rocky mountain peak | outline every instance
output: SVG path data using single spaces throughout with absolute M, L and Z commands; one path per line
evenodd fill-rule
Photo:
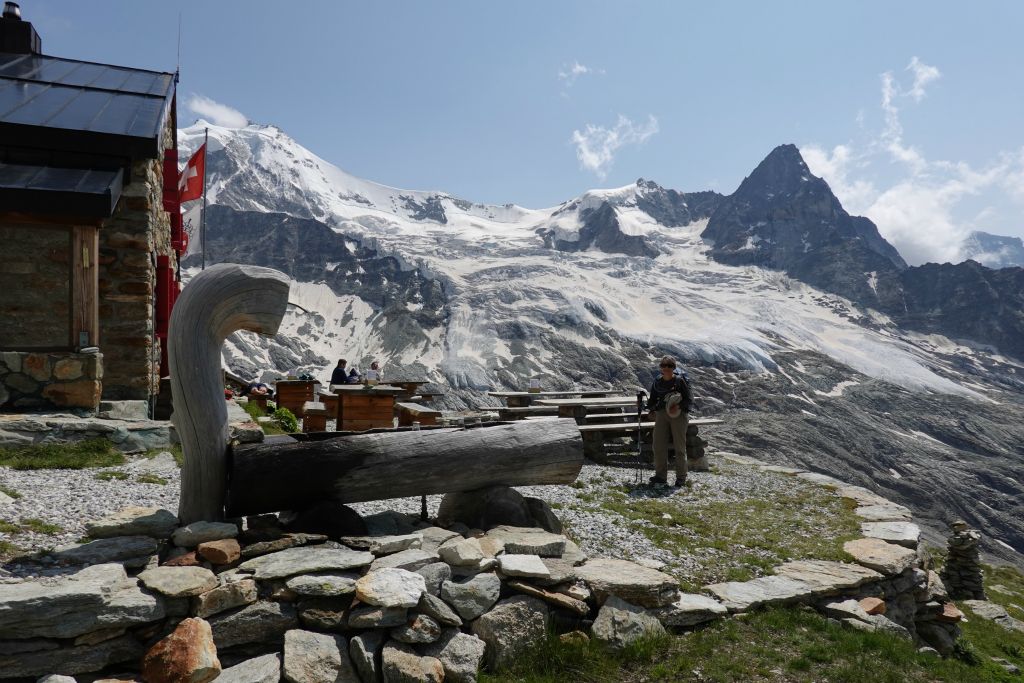
M 741 184 L 736 193 L 737 196 L 756 195 L 768 196 L 777 195 L 788 195 L 801 191 L 813 190 L 819 192 L 823 190 L 831 196 L 831 191 L 825 182 L 811 173 L 797 147 L 792 144 L 784 144 L 773 149 Z

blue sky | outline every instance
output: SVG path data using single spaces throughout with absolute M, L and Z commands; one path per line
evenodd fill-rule
M 775 145 L 798 144 L 815 173 L 825 176 L 849 211 L 870 216 L 911 262 L 956 260 L 958 240 L 971 229 L 1024 236 L 1024 49 L 1019 32 L 1024 22 L 1024 3 L 882 2 L 835 3 L 813 2 L 377 2 L 143 1 L 23 0 L 23 15 L 36 24 L 48 54 L 166 70 L 175 68 L 179 10 L 182 17 L 180 121 L 217 113 L 202 97 L 227 106 L 254 122 L 275 124 L 312 151 L 355 175 L 403 188 L 444 190 L 474 201 L 549 207 L 591 188 L 625 185 L 642 176 L 679 190 L 715 189 L 728 194 Z

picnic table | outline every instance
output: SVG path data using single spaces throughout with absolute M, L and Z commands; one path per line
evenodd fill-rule
M 284 407 L 291 411 L 298 419 L 304 415 L 304 406 L 306 402 L 316 402 L 316 387 L 320 382 L 313 380 L 277 380 L 275 387 L 275 397 L 278 407 Z
M 635 419 L 631 422 L 580 425 L 579 429 L 583 439 L 585 455 L 596 462 L 606 462 L 607 458 L 605 442 L 605 437 L 615 437 L 632 436 L 636 434 L 638 426 Z M 704 442 L 699 439 L 699 428 L 709 426 L 724 424 L 723 420 L 715 418 L 691 418 L 688 422 L 685 450 L 686 456 L 691 461 L 700 460 L 703 456 L 703 450 Z M 645 432 L 650 433 L 655 425 L 655 421 L 641 421 L 639 427 L 642 435 Z
M 533 392 L 525 391 L 498 391 L 488 392 L 489 396 L 505 399 L 507 407 L 529 407 L 534 400 L 539 398 L 570 397 L 576 397 L 589 398 L 606 396 L 617 391 L 609 389 L 606 390 L 548 391 Z
M 577 424 L 583 425 L 587 424 L 588 415 L 596 413 L 605 414 L 616 412 L 622 413 L 622 408 L 636 407 L 636 396 L 606 396 L 604 397 L 591 397 L 552 399 L 542 399 L 537 401 L 538 406 L 552 407 L 557 408 L 559 417 L 576 419 Z
M 396 397 L 404 394 L 405 388 L 388 385 L 380 385 L 365 386 L 360 383 L 350 385 L 331 385 L 338 398 L 336 425 L 336 431 L 363 431 L 369 429 L 394 427 L 394 413 Z

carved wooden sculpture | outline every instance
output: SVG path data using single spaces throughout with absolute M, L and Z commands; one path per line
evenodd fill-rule
M 247 330 L 268 335 L 276 333 L 285 313 L 290 283 L 284 274 L 272 269 L 234 264 L 219 264 L 206 269 L 191 280 L 175 304 L 169 325 L 168 356 L 174 409 L 172 420 L 182 445 L 184 460 L 181 475 L 181 494 L 178 514 L 183 525 L 198 520 L 219 520 L 223 518 L 227 479 L 227 456 L 228 436 L 227 413 L 221 377 L 221 351 L 224 339 L 237 330 Z

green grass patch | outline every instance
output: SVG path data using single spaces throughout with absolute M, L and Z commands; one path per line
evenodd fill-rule
M 102 481 L 123 480 L 129 479 L 129 475 L 125 472 L 118 470 L 110 470 L 108 471 L 100 472 L 94 475 L 94 479 Z
M 744 581 L 771 573 L 774 567 L 787 561 L 805 559 L 850 560 L 842 548 L 843 543 L 860 536 L 860 522 L 841 498 L 821 488 L 794 479 L 791 485 L 768 498 L 748 497 L 725 501 L 705 499 L 688 489 L 663 497 L 642 497 L 646 487 L 621 486 L 606 490 L 595 498 L 585 494 L 576 496 L 583 502 L 599 501 L 599 506 L 623 516 L 632 529 L 647 537 L 653 544 L 678 556 L 685 556 L 699 563 L 697 569 L 688 569 L 681 586 L 691 591 L 709 583 L 724 581 Z
M 595 643 L 563 643 L 554 637 L 521 657 L 508 669 L 480 676 L 481 683 L 622 683 L 692 681 L 723 683 L 759 683 L 828 681 L 832 683 L 926 683 L 937 681 L 960 683 L 1018 681 L 988 662 L 972 664 L 956 659 L 940 660 L 918 654 L 913 644 L 882 633 L 866 633 L 833 625 L 815 612 L 792 608 L 778 608 L 756 612 L 745 618 L 723 619 L 697 631 L 639 643 L 623 652 L 613 652 Z
M 962 601 L 957 604 L 968 617 L 968 621 L 961 624 L 963 639 L 969 651 L 974 653 L 982 662 L 987 662 L 993 657 L 1003 658 L 1024 670 L 1024 633 L 1008 630 L 993 622 L 977 616 Z M 989 600 L 1004 607 L 1012 617 L 1024 620 L 1024 574 L 1012 567 L 983 565 L 983 577 L 985 589 Z M 1021 681 L 1020 677 L 1005 679 Z
M 45 522 L 37 518 L 26 518 L 17 523 L 11 523 L 0 519 L 0 532 L 12 534 L 17 534 L 25 532 L 32 532 L 41 534 L 52 535 L 60 533 L 65 530 L 57 525 Z
M 20 470 L 53 469 L 81 469 L 95 467 L 107 467 L 125 463 L 125 456 L 115 449 L 109 441 L 100 438 L 71 443 L 49 444 L 38 444 L 9 448 L 0 448 L 0 466 L 5 466 Z
M 3 493 L 13 499 L 18 499 L 22 497 L 20 493 L 13 489 L 4 485 L 0 485 L 0 493 Z
M 151 449 L 144 454 L 144 457 L 148 459 L 153 459 L 158 455 L 165 452 L 170 452 L 175 462 L 180 469 L 183 465 L 184 459 L 182 448 L 180 444 L 175 444 L 167 448 Z
M 24 530 L 42 534 L 51 535 L 60 533 L 65 530 L 58 525 L 46 522 L 37 518 L 27 518 L 21 520 L 21 525 Z
M 136 477 L 136 482 L 143 483 L 165 485 L 169 483 L 167 479 L 151 473 L 143 473 Z
M 0 561 L 5 561 L 20 553 L 21 549 L 19 547 L 8 541 L 0 539 Z

